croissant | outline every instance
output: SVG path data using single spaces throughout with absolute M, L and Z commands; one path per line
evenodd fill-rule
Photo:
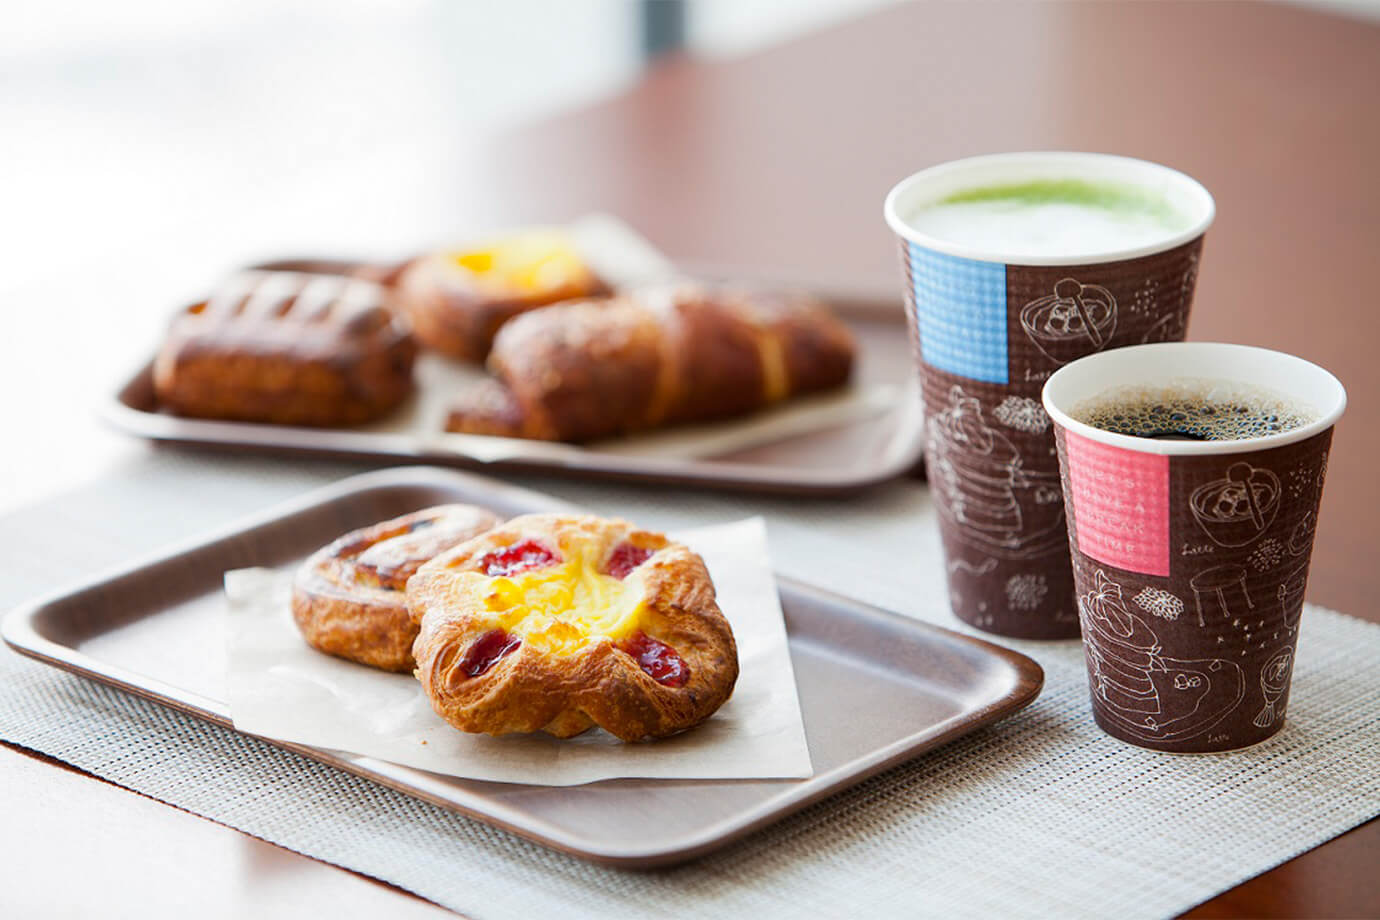
M 421 628 L 413 648 L 423 691 L 440 717 L 462 731 L 495 735 L 541 731 L 566 739 L 597 725 L 626 742 L 661 737 L 684 731 L 708 719 L 731 695 L 739 670 L 732 629 L 716 604 L 714 588 L 702 559 L 684 546 L 620 520 L 549 514 L 518 517 L 423 564 L 407 585 L 407 606 Z
M 486 509 L 460 504 L 428 508 L 345 534 L 309 557 L 298 570 L 293 585 L 292 610 L 296 624 L 308 644 L 322 652 L 383 670 L 411 672 L 415 665 L 411 648 L 419 630 L 407 611 L 404 589 L 409 577 L 434 556 L 495 526 L 500 520 Z
M 485 248 L 463 251 L 441 251 L 424 255 L 394 271 L 386 271 L 378 276 L 391 287 L 390 304 L 410 319 L 416 336 L 423 346 L 458 359 L 479 362 L 485 358 L 500 327 L 518 314 L 563 300 L 607 295 L 610 288 L 591 271 L 566 235 L 556 230 L 533 230 L 495 241 Z
M 843 385 L 851 373 L 856 344 L 849 330 L 819 302 L 804 295 L 697 285 L 643 288 L 602 302 L 579 301 L 547 307 L 515 318 L 500 330 L 487 363 L 495 378 L 461 394 L 451 407 L 446 428 L 455 432 L 578 442 L 671 424 L 710 420 L 749 413 L 794 395 Z

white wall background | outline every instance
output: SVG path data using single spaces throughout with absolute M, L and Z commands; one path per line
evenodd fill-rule
M 95 424 L 91 407 L 151 350 L 172 307 L 231 267 L 276 254 L 332 252 L 404 252 L 464 227 L 463 202 L 446 202 L 446 177 L 465 169 L 477 140 L 500 127 L 608 94 L 633 82 L 640 70 L 637 6 L 624 0 L 47 0 L 6 5 L 0 32 L 0 393 L 7 433 L 0 455 L 0 511 L 99 474 L 117 457 L 142 447 Z M 689 38 L 693 51 L 710 55 L 741 54 L 901 0 L 699 0 L 690 7 Z M 1356 3 L 1316 0 L 1331 10 L 1380 18 L 1380 0 Z

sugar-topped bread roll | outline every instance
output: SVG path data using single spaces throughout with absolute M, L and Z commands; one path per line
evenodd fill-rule
M 407 611 L 404 589 L 409 578 L 432 557 L 497 525 L 500 519 L 487 510 L 468 505 L 454 504 L 424 509 L 345 534 L 311 556 L 299 569 L 293 585 L 292 611 L 299 630 L 310 645 L 323 652 L 384 670 L 411 672 L 415 665 L 411 648 L 419 630 Z

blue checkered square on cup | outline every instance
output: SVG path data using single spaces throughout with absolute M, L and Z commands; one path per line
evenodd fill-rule
M 1001 384 L 1008 384 L 1006 269 L 1004 264 L 966 259 L 939 253 L 911 243 L 908 248 L 916 314 L 923 360 L 933 367 L 961 377 Z

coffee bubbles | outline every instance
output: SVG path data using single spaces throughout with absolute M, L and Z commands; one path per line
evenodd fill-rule
M 1108 432 L 1142 438 L 1207 441 L 1229 441 L 1264 437 L 1294 430 L 1310 423 L 1319 416 L 1315 409 L 1265 388 L 1204 379 L 1176 380 L 1164 386 L 1141 386 L 1125 387 L 1105 392 L 1074 407 L 1070 414 L 1076 420 Z

